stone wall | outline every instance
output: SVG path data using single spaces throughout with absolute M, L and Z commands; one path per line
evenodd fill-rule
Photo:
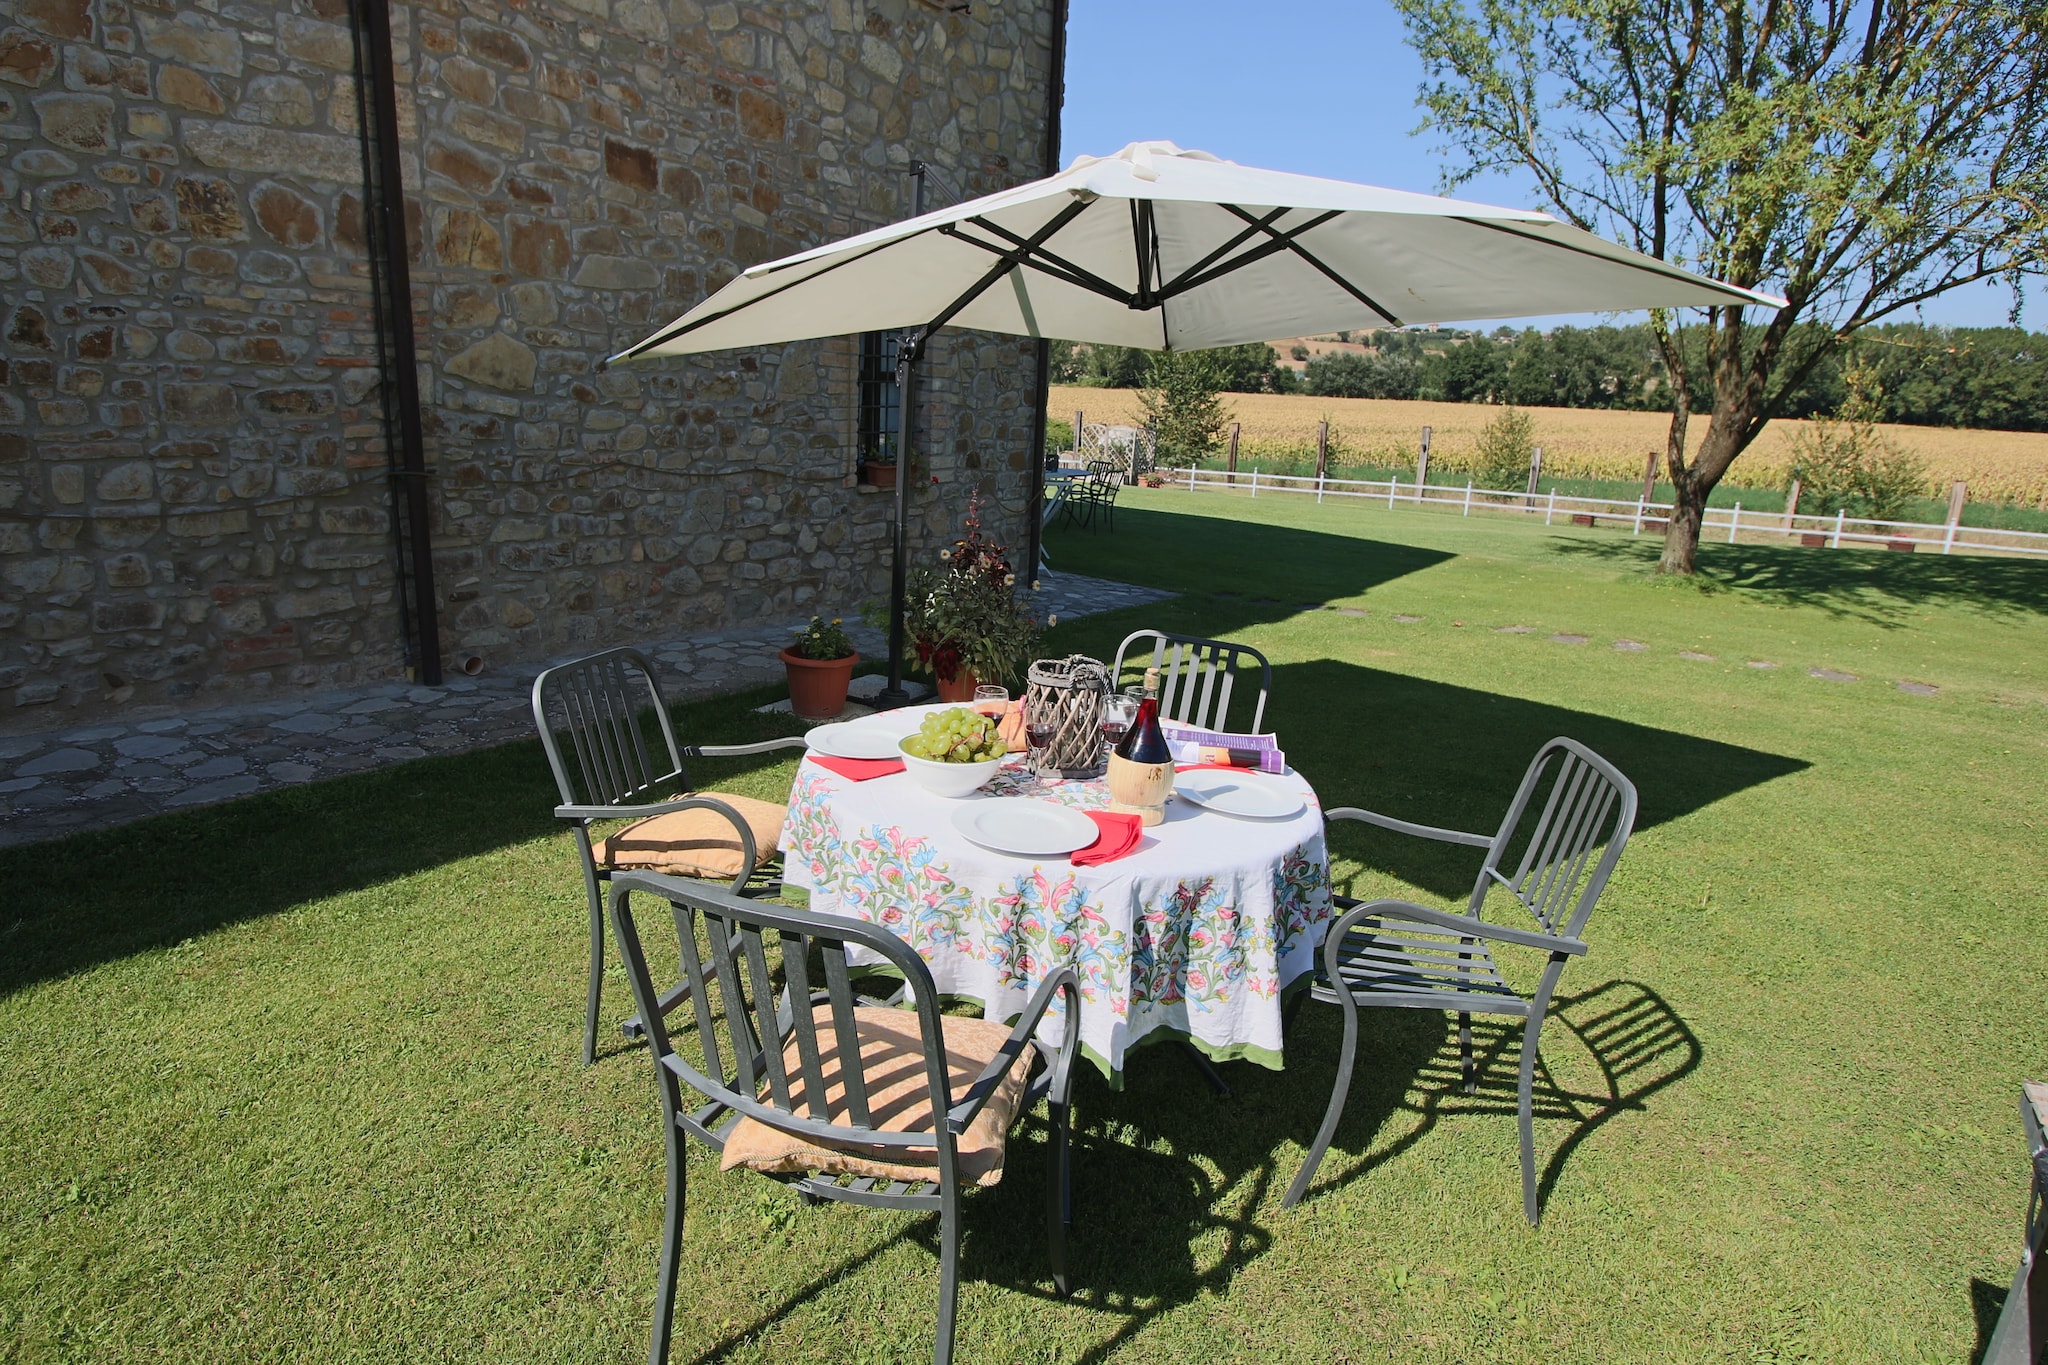
M 854 482 L 854 339 L 595 371 L 595 363 L 700 299 L 748 264 L 905 215 L 913 153 L 972 196 L 1040 173 L 1051 5 L 1018 0 L 953 14 L 919 0 L 700 4 L 693 0 L 394 4 L 393 23 L 444 660 L 500 663 L 815 609 L 844 612 L 885 588 L 888 498 Z M 38 729 L 94 712 L 195 704 L 224 694 L 345 684 L 404 672 L 377 340 L 364 233 L 355 49 L 346 0 L 259 5 L 16 0 L 0 33 L 0 294 L 0 729 Z M 990 493 L 1019 541 L 1033 380 L 1028 342 L 950 331 L 935 344 L 925 387 L 928 471 L 916 486 L 917 542 L 951 534 L 970 491 Z

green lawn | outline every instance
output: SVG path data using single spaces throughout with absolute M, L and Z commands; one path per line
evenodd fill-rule
M 967 1199 L 959 1352 L 962 1361 L 1969 1361 L 2012 1273 L 2026 1192 L 2015 1108 L 2019 1078 L 2048 1071 L 2042 884 L 2048 881 L 2048 564 L 1708 545 L 1702 586 L 1653 581 L 1649 539 L 1349 504 L 1133 490 L 1113 535 L 1055 534 L 1056 566 L 1182 589 L 1175 603 L 1061 625 L 1047 649 L 1102 654 L 1141 623 L 1252 641 L 1275 661 L 1272 720 L 1323 798 L 1437 823 L 1489 828 L 1534 747 L 1560 732 L 1592 743 L 1638 782 L 1644 813 L 1545 1039 L 1549 1085 L 1537 1131 L 1547 1216 L 1539 1232 L 1521 1219 L 1507 1038 L 1482 1031 L 1497 1066 L 1478 1097 L 1457 1091 L 1454 1035 L 1436 1015 L 1370 1015 L 1352 1102 L 1310 1201 L 1278 1207 L 1324 1104 L 1339 1036 L 1335 1010 L 1308 1008 L 1281 1074 L 1231 1063 L 1235 1097 L 1219 1101 L 1174 1050 L 1138 1053 L 1121 1093 L 1077 1070 L 1075 1298 L 1049 1298 L 1041 1229 L 1042 1126 L 1023 1128 L 1004 1183 Z M 645 1351 L 662 1188 L 656 1102 L 644 1055 L 616 1043 L 594 1068 L 579 1066 L 584 908 L 537 744 L 391 769 L 0 855 L 0 1360 L 631 1360 Z M 815 1208 L 696 1152 L 676 1361 L 915 1361 L 927 1358 L 936 1279 L 930 1220 L 845 1207 Z M 1347 829 L 1333 838 L 1346 890 L 1457 901 L 1474 864 Z M 728 741 L 772 732 L 752 696 L 684 708 L 689 734 Z M 733 791 L 780 796 L 790 764 L 709 773 Z

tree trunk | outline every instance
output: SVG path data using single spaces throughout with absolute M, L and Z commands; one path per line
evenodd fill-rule
M 1688 575 L 1695 573 L 1699 539 L 1708 497 L 1748 442 L 1741 434 L 1747 426 L 1749 414 L 1740 396 L 1732 400 L 1718 400 L 1707 435 L 1697 458 L 1675 477 L 1674 505 L 1658 567 L 1660 573 Z
M 1695 572 L 1699 536 L 1709 489 L 1689 472 L 1675 482 L 1674 506 L 1667 525 L 1665 540 L 1658 564 L 1658 572 L 1664 574 L 1690 575 Z

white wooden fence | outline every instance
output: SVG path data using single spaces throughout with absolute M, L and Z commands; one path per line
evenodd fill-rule
M 1261 473 L 1258 468 L 1234 473 L 1188 467 L 1153 471 L 1179 488 L 1239 493 L 1313 495 L 1319 503 L 1327 498 L 1358 499 L 1387 506 L 1456 508 L 1469 517 L 1474 510 L 1543 517 L 1546 526 L 1560 519 L 1584 525 L 1628 526 L 1632 534 L 1662 533 L 1673 505 L 1654 502 L 1489 489 L 1404 482 L 1400 479 L 1366 480 Z M 1804 544 L 1833 548 L 1861 543 L 1901 550 L 2015 554 L 2048 557 L 2048 533 L 1849 518 L 1842 512 L 1821 516 L 1745 511 L 1738 503 L 1731 508 L 1708 508 L 1703 521 L 1701 540 L 1775 540 L 1796 536 Z

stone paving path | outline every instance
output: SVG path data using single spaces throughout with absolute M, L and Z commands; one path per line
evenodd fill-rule
M 437 689 L 402 683 L 241 703 L 229 707 L 0 738 L 0 846 L 33 842 L 89 826 L 98 826 L 452 751 L 481 747 L 531 736 L 530 685 L 549 660 L 469 679 L 456 674 Z M 781 680 L 783 673 L 777 654 L 803 622 L 797 620 L 646 644 L 670 700 L 691 700 Z M 1068 619 L 1159 601 L 1177 594 L 1077 575 L 1044 572 L 1037 609 Z M 886 659 L 886 640 L 880 632 L 857 626 L 851 632 L 864 658 Z

